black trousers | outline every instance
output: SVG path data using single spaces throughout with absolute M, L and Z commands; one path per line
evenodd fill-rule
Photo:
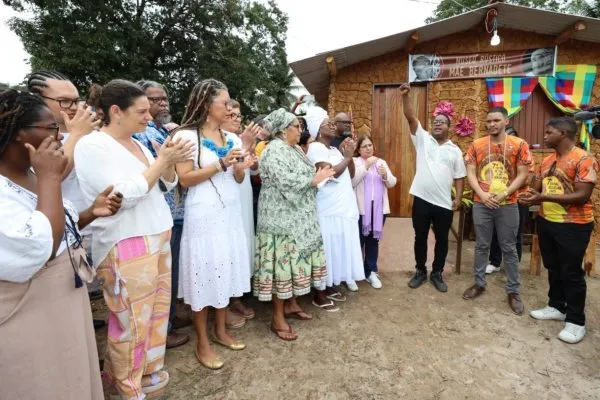
M 526 220 L 527 222 L 529 211 L 529 207 L 520 205 L 518 206 L 519 214 L 519 225 L 517 235 L 517 239 L 516 246 L 519 262 L 521 261 L 522 255 L 522 251 L 523 231 Z M 495 267 L 499 267 L 502 262 L 502 252 L 499 243 L 495 228 L 492 239 L 490 247 L 490 253 L 489 258 L 490 264 L 494 265 Z
M 444 268 L 446 259 L 448 252 L 448 237 L 453 217 L 453 211 L 435 205 L 415 196 L 412 208 L 412 222 L 415 233 L 414 250 L 417 270 L 426 272 L 427 250 L 427 241 L 430 228 L 432 226 L 436 241 L 432 269 L 433 272 L 442 272 Z
M 585 315 L 584 310 L 587 290 L 583 267 L 583 261 L 593 228 L 593 223 L 584 224 L 566 223 L 556 223 L 548 221 L 542 218 L 537 218 L 537 229 L 541 256 L 545 267 L 548 271 L 548 276 L 550 288 L 548 293 L 549 301 L 549 306 L 553 307 L 566 314 L 566 321 L 581 326 L 585 325 Z

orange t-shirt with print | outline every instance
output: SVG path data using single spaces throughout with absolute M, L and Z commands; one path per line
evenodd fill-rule
M 538 179 L 542 179 L 542 194 L 558 195 L 574 193 L 574 183 L 595 183 L 599 167 L 595 158 L 583 149 L 575 147 L 567 154 L 558 158 L 556 153 L 544 158 L 539 169 Z M 586 224 L 594 221 L 592 200 L 588 199 L 587 203 L 566 205 L 550 202 L 543 202 L 539 213 L 541 217 L 551 222 L 560 223 L 569 223 Z
M 517 137 L 507 135 L 505 142 L 498 144 L 491 143 L 490 136 L 477 139 L 469 146 L 465 158 L 465 164 L 476 166 L 476 173 L 479 184 L 483 191 L 496 194 L 505 192 L 517 176 L 517 170 L 518 166 L 526 166 L 530 167 L 533 163 L 532 156 L 526 141 Z M 512 204 L 517 203 L 518 189 L 506 199 L 503 204 Z M 474 202 L 481 202 L 481 198 L 476 194 L 474 194 Z

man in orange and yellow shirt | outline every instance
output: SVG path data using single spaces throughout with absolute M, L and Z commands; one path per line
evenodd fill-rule
M 527 193 L 520 196 L 520 202 L 526 205 L 541 204 L 537 227 L 540 250 L 544 266 L 548 269 L 549 289 L 549 301 L 547 307 L 529 312 L 533 318 L 543 320 L 566 320 L 565 327 L 559 334 L 559 339 L 568 343 L 576 343 L 582 340 L 585 335 L 585 318 L 584 309 L 587 289 L 582 264 L 593 229 L 594 219 L 591 195 L 597 178 L 598 164 L 594 157 L 584 150 L 576 146 L 577 125 L 573 119 L 563 117 L 550 120 L 546 125 L 544 139 L 547 146 L 554 149 L 555 153 L 545 158 L 540 166 L 534 188 Z
M 519 271 L 519 263 L 516 246 L 519 218 L 517 202 L 517 192 L 525 184 L 532 159 L 527 142 L 517 137 L 507 135 L 505 129 L 509 122 L 507 110 L 501 107 L 491 108 L 486 118 L 486 125 L 488 136 L 475 140 L 470 146 L 465 157 L 468 181 L 474 192 L 473 219 L 476 237 L 474 266 L 475 283 L 464 292 L 463 298 L 468 300 L 478 297 L 485 291 L 486 281 L 485 272 L 493 234 L 495 229 L 503 256 L 507 280 L 505 288 L 511 310 L 519 316 L 523 313 L 524 307 L 519 295 L 520 282 Z

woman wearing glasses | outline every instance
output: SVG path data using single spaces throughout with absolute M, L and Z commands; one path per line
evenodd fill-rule
M 117 215 L 97 221 L 92 225 L 92 258 L 103 286 L 104 299 L 109 310 L 107 348 L 104 366 L 104 375 L 110 394 L 130 399 L 139 399 L 144 395 L 162 391 L 168 383 L 169 375 L 163 369 L 171 293 L 171 254 L 169 242 L 173 220 L 162 191 L 172 189 L 177 182 L 174 166 L 176 162 L 187 159 L 194 145 L 181 141 L 171 141 L 169 137 L 156 151 L 158 156 L 154 158 L 150 151 L 131 137 L 136 133 L 144 130 L 151 119 L 150 104 L 143 90 L 136 84 L 123 80 L 113 80 L 103 87 L 99 99 L 99 105 L 104 115 L 103 128 L 80 139 L 75 150 L 76 173 L 82 190 L 87 199 L 93 198 L 108 184 L 123 194 L 123 207 Z
M 80 276 L 74 272 L 90 272 L 85 266 L 86 255 L 81 246 L 79 230 L 99 217 L 109 217 L 119 211 L 121 200 L 119 194 L 110 195 L 112 187 L 105 188 L 96 198 L 92 206 L 77 214 L 73 203 L 62 199 L 61 180 L 67 166 L 67 159 L 62 150 L 58 125 L 50 110 L 39 97 L 14 90 L 0 91 L 0 214 L 3 222 L 0 226 L 0 338 L 2 344 L 2 361 L 0 365 L 0 385 L 4 398 L 80 398 L 84 393 L 86 398 L 101 400 L 103 396 L 96 345 L 88 296 Z
M 373 288 L 378 289 L 382 287 L 377 271 L 379 243 L 383 235 L 383 231 L 386 215 L 390 213 L 388 190 L 395 186 L 397 180 L 390 170 L 386 162 L 382 159 L 375 157 L 373 142 L 366 136 L 361 136 L 357 142 L 357 148 L 354 160 L 355 168 L 355 174 L 352 180 L 360 215 L 359 221 L 360 239 L 361 247 L 364 252 L 364 270 L 366 278 Z
M 227 87 L 222 83 L 213 79 L 207 79 L 198 83 L 191 92 L 180 129 L 175 133 L 175 137 L 190 141 L 197 146 L 192 154 L 176 166 L 181 186 L 189 189 L 185 206 L 185 222 L 180 251 L 181 274 L 179 294 L 192 308 L 196 333 L 198 338 L 195 350 L 196 356 L 202 365 L 210 369 L 220 369 L 225 364 L 211 347 L 209 337 L 215 343 L 235 351 L 244 350 L 245 344 L 229 334 L 226 328 L 227 308 L 232 297 L 240 297 L 250 290 L 250 265 L 246 234 L 242 218 L 242 207 L 240 197 L 240 185 L 244 180 L 248 163 L 243 158 L 243 151 L 235 145 L 236 135 L 222 130 L 221 126 L 229 119 L 232 109 Z M 207 328 L 208 307 L 215 307 L 215 326 L 210 335 Z

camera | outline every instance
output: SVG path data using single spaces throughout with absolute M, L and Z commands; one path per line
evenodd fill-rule
M 593 127 L 590 133 L 594 139 L 600 139 L 600 106 L 592 106 L 584 111 L 578 112 L 574 114 L 575 119 L 580 121 L 595 120 Z

